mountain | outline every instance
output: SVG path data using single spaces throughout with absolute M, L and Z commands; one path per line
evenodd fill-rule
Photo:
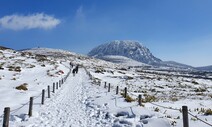
M 149 49 L 137 41 L 127 40 L 119 41 L 121 40 L 116 40 L 98 46 L 90 51 L 88 54 L 88 56 L 89 56 L 101 59 L 108 61 L 115 62 L 115 64 L 117 60 L 111 59 L 111 56 L 121 56 L 126 57 L 135 61 L 141 62 L 141 63 L 153 66 L 157 68 L 169 69 L 180 70 L 195 70 L 197 69 L 191 66 L 179 63 L 172 61 L 163 61 L 158 58 L 157 58 L 151 53 Z M 119 63 L 121 63 L 121 61 L 126 61 L 126 59 L 120 60 L 120 57 L 119 59 Z M 108 57 L 106 56 L 110 56 L 110 60 Z M 135 66 L 137 65 L 132 65 Z
M 184 69 L 188 69 L 197 70 L 195 68 L 189 65 L 184 64 L 173 61 L 163 61 L 161 64 L 167 67 L 172 67 Z
M 4 50 L 9 49 L 11 48 L 3 47 L 5 46 L 0 46 L 0 50 Z
M 196 69 L 204 71 L 212 71 L 212 65 L 208 66 L 200 67 L 196 67 Z
M 139 43 L 138 41 L 124 40 L 122 41 L 116 40 L 105 44 L 103 44 L 95 48 L 88 53 L 88 56 L 97 57 L 95 58 L 100 58 L 100 59 L 105 56 L 109 55 L 113 55 L 124 56 L 131 59 L 147 64 L 151 64 L 152 65 L 157 64 L 163 61 L 161 61 L 161 60 L 152 55 L 152 54 L 149 49 Z

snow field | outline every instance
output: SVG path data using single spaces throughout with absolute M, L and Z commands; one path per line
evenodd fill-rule
M 161 75 L 146 74 L 148 73 L 143 74 L 135 73 L 135 71 L 124 71 L 112 69 L 105 68 L 104 67 L 100 73 L 95 70 L 90 69 L 91 73 L 95 79 L 104 82 L 110 83 L 114 90 L 117 84 L 120 89 L 124 90 L 124 86 L 128 88 L 128 93 L 132 98 L 137 99 L 138 95 L 141 94 L 144 100 L 147 96 L 151 96 L 155 98 L 154 103 L 147 102 L 143 104 L 148 111 L 153 111 L 155 115 L 159 118 L 163 118 L 169 121 L 169 126 L 178 127 L 182 127 L 182 113 L 178 110 L 170 110 L 173 109 L 181 109 L 183 105 L 188 106 L 189 113 L 194 115 L 203 120 L 203 122 L 194 117 L 189 114 L 189 124 L 196 126 L 206 127 L 210 126 L 212 122 L 211 115 L 204 115 L 204 112 L 199 111 L 201 108 L 208 109 L 212 109 L 212 103 L 210 98 L 211 84 L 211 80 L 182 78 L 183 77 L 176 78 L 170 77 L 170 79 Z M 207 89 L 203 92 L 197 92 L 201 90 Z M 131 76 L 133 78 L 127 78 Z M 177 85 L 175 84 L 179 84 L 179 88 Z M 166 106 L 168 108 L 162 108 Z M 205 124 L 205 122 L 209 124 Z M 145 126 L 147 125 L 142 125 Z
M 21 56 L 18 52 L 14 53 L 3 51 L 3 56 L 0 61 L 4 70 L 0 70 L 0 109 L 3 114 L 3 107 L 10 106 L 12 110 L 10 117 L 10 126 L 13 127 L 182 127 L 182 113 L 177 110 L 171 110 L 170 107 L 174 109 L 180 109 L 183 105 L 187 105 L 191 113 L 209 123 L 212 123 L 212 115 L 204 115 L 204 112 L 198 111 L 202 108 L 206 109 L 211 108 L 212 102 L 211 103 L 212 81 L 203 79 L 197 79 L 181 77 L 175 72 L 171 73 L 173 76 L 166 76 L 161 73 L 169 73 L 169 72 L 163 72 L 151 70 L 154 73 L 145 72 L 141 70 L 132 69 L 128 69 L 123 66 L 106 62 L 99 60 L 75 54 L 70 54 L 69 52 L 57 51 L 46 49 L 35 49 L 35 53 L 39 50 L 40 53 L 49 55 L 54 57 L 48 57 L 46 61 L 39 62 L 33 58 L 35 56 Z M 45 98 L 45 104 L 41 106 L 41 90 L 46 89 L 48 84 L 52 85 L 52 83 L 58 81 L 63 75 L 68 73 L 70 60 L 74 64 L 79 64 L 87 68 L 89 72 L 81 68 L 75 76 L 71 74 L 67 80 L 60 89 L 56 90 L 57 93 L 51 94 L 51 98 Z M 127 87 L 129 96 L 136 100 L 130 103 L 126 102 L 124 98 L 120 95 L 115 95 L 115 89 L 118 84 L 120 91 Z M 209 126 L 189 115 L 189 122 L 190 126 L 199 127 L 207 127 Z M 27 114 L 28 112 L 28 102 L 30 96 L 36 96 L 34 101 L 33 110 L 33 116 L 29 118 Z M 140 93 L 145 100 L 149 95 L 156 98 L 150 102 L 142 103 L 144 107 L 138 105 L 137 98 Z M 28 91 L 19 91 L 14 88 L 24 82 L 28 83 Z M 15 67 L 20 66 L 21 72 L 8 71 L 11 65 Z M 104 82 L 111 83 L 111 92 L 104 88 Z M 2 126 L 3 116 L 0 116 L 0 126 Z M 89 75 L 93 79 L 89 80 Z M 60 73 L 62 69 L 64 74 Z

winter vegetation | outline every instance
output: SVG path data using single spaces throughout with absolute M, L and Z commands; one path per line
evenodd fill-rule
M 113 56 L 107 56 L 107 59 L 120 60 L 114 63 L 62 50 L 43 48 L 36 48 L 19 51 L 4 48 L 0 48 L 0 126 L 2 126 L 4 116 L 3 112 L 5 107 L 10 107 L 11 110 L 9 118 L 10 127 L 71 127 L 162 127 L 183 127 L 182 106 L 188 106 L 188 122 L 191 127 L 209 127 L 212 123 L 212 77 L 210 72 L 203 72 L 193 69 L 171 68 L 166 66 L 158 67 L 153 64 L 141 63 L 119 55 Z M 60 88 L 53 93 L 53 89 L 52 85 L 68 74 L 78 64 L 79 70 L 77 74 L 70 74 Z M 41 93 L 42 89 L 46 90 L 48 85 L 51 87 L 51 96 L 49 99 L 46 93 L 44 106 L 41 103 Z M 28 116 L 29 98 L 34 97 L 33 113 L 31 117 Z M 141 95 L 141 103 L 139 106 L 139 95 Z M 125 97 L 125 88 L 127 88 L 127 92 Z M 117 95 L 117 85 L 119 89 Z

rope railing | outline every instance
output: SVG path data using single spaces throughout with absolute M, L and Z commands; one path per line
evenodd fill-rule
M 181 111 L 181 109 L 175 109 L 171 107 L 168 107 L 157 104 L 150 102 L 149 101 L 150 104 L 163 108 L 173 110 L 182 112 Z M 209 123 L 201 119 L 194 115 L 190 112 L 188 112 L 189 115 L 204 123 L 210 126 L 212 126 L 212 124 Z
M 9 116 L 10 115 L 15 115 L 15 113 L 19 111 L 24 107 L 29 104 L 30 104 L 30 101 L 25 102 L 27 103 L 21 104 L 23 105 L 19 107 L 10 111 L 10 109 L 8 106 L 9 110 L 9 112 L 8 112 L 4 112 L 4 113 L 0 115 L 0 118 L 3 118 L 3 122 L 8 121 L 9 121 Z M 71 69 L 70 69 L 66 76 L 61 79 L 63 80 L 59 80 L 59 84 L 63 84 L 66 80 L 70 74 L 71 73 Z M 42 93 L 36 96 L 33 96 L 34 100 L 35 100 L 40 97 L 41 97 L 42 94 L 43 99 L 45 97 L 44 93 L 43 96 Z M 44 92 L 48 90 L 48 88 L 41 90 L 44 91 Z M 6 110 L 7 108 L 8 107 L 5 108 Z M 7 116 L 7 118 L 4 117 Z M 4 122 L 3 125 L 5 124 Z M 9 115 L 7 114 L 9 113 Z
M 162 108 L 176 111 L 182 112 L 182 109 L 175 108 L 163 106 L 163 105 L 156 104 L 152 102 L 148 102 L 151 104 Z M 189 115 L 206 124 L 210 126 L 212 126 L 212 124 L 205 121 L 192 114 L 191 112 L 188 112 L 188 116 Z M 113 96 L 114 98 L 114 102 L 116 107 L 123 108 L 130 108 L 138 105 L 123 107 L 119 107 L 117 103 L 117 97 Z M 87 74 L 91 77 L 93 77 L 89 71 L 85 68 Z M 125 82 L 124 81 L 120 81 L 118 84 L 118 86 L 121 82 Z M 107 95 L 107 92 L 106 93 Z
M 188 113 L 188 114 L 200 121 L 210 126 L 212 126 L 212 124 L 209 123 L 201 119 L 189 112 Z
M 149 101 L 150 104 L 163 108 L 173 110 L 177 111 L 181 111 L 181 109 L 175 109 L 171 107 L 168 107 L 157 104 L 150 102 Z

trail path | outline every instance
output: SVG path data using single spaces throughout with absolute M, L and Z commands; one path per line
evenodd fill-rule
M 95 112 L 96 108 L 89 105 L 89 96 L 95 96 L 95 92 L 99 91 L 90 85 L 88 77 L 83 69 L 81 69 L 78 74 L 77 74 L 73 77 L 72 75 L 68 77 L 65 83 L 66 84 L 63 84 L 62 88 L 57 91 L 53 97 L 45 102 L 45 105 L 42 105 L 40 110 L 32 117 L 26 121 L 24 121 L 20 123 L 15 123 L 16 126 L 23 127 L 23 126 L 30 127 L 85 127 L 102 126 L 102 123 L 96 118 L 92 117 L 92 112 Z

